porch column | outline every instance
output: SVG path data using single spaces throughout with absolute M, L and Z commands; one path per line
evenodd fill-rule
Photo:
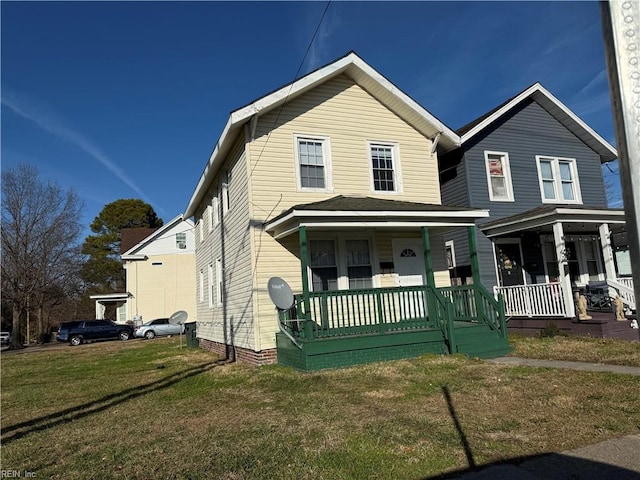
M 302 274 L 302 286 L 304 310 L 304 316 L 305 320 L 304 327 L 305 337 L 310 341 L 313 337 L 313 331 L 311 321 L 311 313 L 309 293 L 308 270 L 308 260 L 306 228 L 305 226 L 300 226 L 299 229 L 300 255 L 300 259 Z
M 478 285 L 481 283 L 480 276 L 478 256 L 477 250 L 476 229 L 475 225 L 468 227 L 468 240 L 470 257 L 473 283 Z
M 432 261 L 431 255 L 430 242 L 428 227 L 421 227 L 422 235 L 423 251 L 425 271 L 426 275 L 426 282 L 428 286 L 436 287 Z
M 617 279 L 615 268 L 613 250 L 611 244 L 610 231 L 607 223 L 599 225 L 599 231 L 600 241 L 604 262 L 605 273 L 607 279 Z
M 572 292 L 571 282 L 566 253 L 566 248 L 562 223 L 556 221 L 553 225 L 554 242 L 556 250 L 556 256 L 558 264 L 559 276 L 559 280 L 562 290 L 566 314 L 569 317 L 575 317 L 575 309 L 574 300 Z

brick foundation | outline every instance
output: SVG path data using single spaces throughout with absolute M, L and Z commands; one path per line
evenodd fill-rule
M 271 364 L 277 363 L 277 352 L 275 348 L 264 350 L 258 352 L 248 349 L 234 346 L 199 338 L 199 345 L 202 349 L 213 352 L 223 358 L 233 359 L 239 363 L 256 366 Z

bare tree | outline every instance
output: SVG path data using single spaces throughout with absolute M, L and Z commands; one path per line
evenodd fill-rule
M 81 258 L 78 240 L 81 230 L 80 220 L 83 206 L 79 196 L 72 190 L 65 191 L 57 184 L 40 180 L 36 167 L 22 165 L 2 172 L 2 228 L 1 232 L 2 250 L 2 299 L 12 304 L 12 348 L 21 348 L 22 342 L 21 316 L 33 308 L 37 309 L 38 335 L 42 335 L 44 327 L 45 307 L 52 302 L 59 301 L 77 281 Z

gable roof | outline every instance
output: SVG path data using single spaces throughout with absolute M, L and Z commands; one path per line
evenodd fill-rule
M 225 155 L 229 151 L 239 129 L 249 121 L 260 116 L 307 92 L 321 84 L 339 75 L 346 75 L 381 103 L 425 136 L 432 138 L 440 134 L 438 146 L 443 151 L 450 150 L 460 145 L 460 140 L 457 134 L 360 58 L 354 51 L 258 99 L 251 103 L 232 112 L 203 172 L 184 214 L 185 218 L 191 217 L 205 194 L 208 186 Z
M 121 230 L 120 254 L 123 254 L 147 237 L 157 230 L 157 228 L 141 227 L 136 227 L 134 228 L 126 228 Z
M 607 162 L 617 158 L 617 150 L 605 140 L 539 83 L 535 83 L 521 92 L 480 117 L 457 130 L 463 144 L 471 139 L 522 102 L 530 98 L 536 102 L 570 131 L 592 149 L 599 154 L 602 162 Z
M 140 239 L 137 243 L 121 254 L 121 259 L 126 259 L 125 257 L 133 256 L 143 248 L 162 236 L 179 224 L 184 221 L 191 229 L 195 228 L 193 222 L 189 219 L 184 220 L 184 216 L 180 214 L 159 228 L 154 230 L 152 229 L 143 229 L 152 231 L 145 237 Z

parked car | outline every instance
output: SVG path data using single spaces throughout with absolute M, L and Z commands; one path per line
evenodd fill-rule
M 0 332 L 0 344 L 3 345 L 7 345 L 10 343 L 11 339 L 11 333 L 9 332 Z
M 86 342 L 101 340 L 127 340 L 133 336 L 133 327 L 126 324 L 118 324 L 109 320 L 78 320 L 80 321 L 63 322 L 60 326 L 57 333 L 57 340 L 63 342 L 69 342 L 71 345 L 76 346 Z
M 184 332 L 184 325 L 176 325 L 169 323 L 169 318 L 160 318 L 147 322 L 136 328 L 134 333 L 136 337 L 151 339 L 155 338 L 157 336 L 177 335 Z

